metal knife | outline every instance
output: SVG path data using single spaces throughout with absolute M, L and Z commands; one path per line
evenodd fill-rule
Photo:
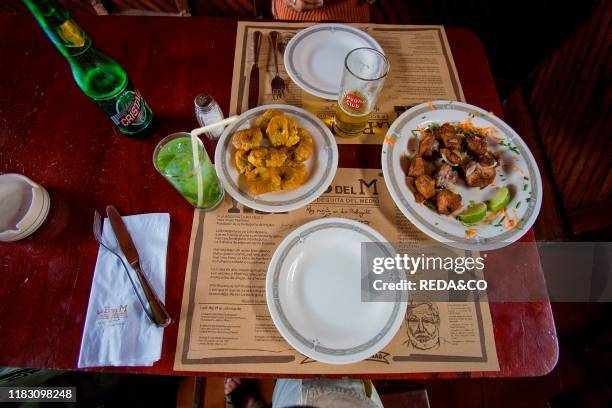
M 165 327 L 169 325 L 172 320 L 164 305 L 159 299 L 151 287 L 146 277 L 142 271 L 140 265 L 138 252 L 128 231 L 117 209 L 113 206 L 106 206 L 106 212 L 121 249 L 130 265 L 134 269 L 151 309 L 155 324 L 161 327 Z
M 261 45 L 262 34 L 261 31 L 255 31 L 253 34 L 253 39 L 254 59 L 250 74 L 249 81 L 248 108 L 250 109 L 255 107 L 258 105 L 259 95 L 259 70 L 258 63 Z

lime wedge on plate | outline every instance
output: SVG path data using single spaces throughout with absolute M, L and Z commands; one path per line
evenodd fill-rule
M 504 208 L 508 205 L 511 200 L 511 195 L 509 190 L 506 186 L 497 190 L 493 197 L 488 202 L 488 207 L 491 212 L 496 212 Z
M 459 215 L 458 218 L 461 221 L 467 224 L 471 224 L 476 223 L 480 221 L 485 217 L 487 210 L 487 205 L 484 203 L 477 203 L 469 206 L 466 211 Z

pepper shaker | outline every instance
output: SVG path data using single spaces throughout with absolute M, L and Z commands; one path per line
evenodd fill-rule
M 224 115 L 219 105 L 209 94 L 204 93 L 196 96 L 194 100 L 195 112 L 196 118 L 198 123 L 201 127 L 212 124 L 224 119 Z M 224 129 L 223 127 L 218 127 L 205 133 L 208 138 L 212 140 L 218 140 L 222 134 Z

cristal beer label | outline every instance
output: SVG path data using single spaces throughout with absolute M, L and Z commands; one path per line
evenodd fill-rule
M 344 97 L 343 102 L 344 107 L 347 111 L 358 112 L 363 112 L 366 107 L 366 100 L 360 93 L 356 91 L 352 91 L 347 93 Z
M 141 95 L 137 90 L 133 91 L 124 91 L 117 99 L 115 106 L 116 114 L 110 117 L 114 123 L 126 127 L 133 125 L 137 126 L 146 121 L 146 109 L 143 109 L 143 104 L 145 103 Z

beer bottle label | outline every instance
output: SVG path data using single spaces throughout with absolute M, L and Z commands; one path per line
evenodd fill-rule
M 351 91 L 344 96 L 342 105 L 347 112 L 358 113 L 363 113 L 366 109 L 366 100 L 364 96 L 360 92 L 356 91 Z
M 145 122 L 146 118 L 146 111 L 143 107 L 144 101 L 140 93 L 136 90 L 132 91 L 123 91 L 116 99 L 115 107 L 116 113 L 111 118 L 116 125 L 121 125 L 125 127 L 128 127 L 132 125 L 137 126 Z
M 138 90 L 133 89 L 129 82 L 125 89 L 116 96 L 108 99 L 96 101 L 107 114 L 123 134 L 131 134 L 138 133 L 148 127 L 152 119 L 153 115 L 151 110 Z

